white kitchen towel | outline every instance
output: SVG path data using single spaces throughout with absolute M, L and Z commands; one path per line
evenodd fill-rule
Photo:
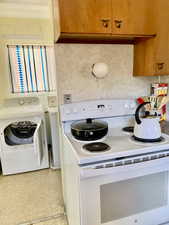
M 10 69 L 12 92 L 15 93 L 39 92 L 56 91 L 56 80 L 55 76 L 56 76 L 55 64 L 54 46 L 21 46 L 8 46 L 9 62 Z

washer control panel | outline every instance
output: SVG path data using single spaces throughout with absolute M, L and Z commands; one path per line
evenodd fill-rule
M 31 106 L 38 105 L 40 102 L 38 97 L 17 97 L 19 98 L 15 98 L 5 99 L 3 105 L 5 107 L 15 107 L 22 106 L 26 106 L 33 105 Z

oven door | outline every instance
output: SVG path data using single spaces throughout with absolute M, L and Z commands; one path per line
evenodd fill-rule
M 163 223 L 169 221 L 169 159 L 168 158 L 159 159 L 147 162 L 130 165 L 108 168 L 95 169 L 94 167 L 90 167 L 81 169 L 81 195 L 82 225 L 154 225 L 158 225 Z

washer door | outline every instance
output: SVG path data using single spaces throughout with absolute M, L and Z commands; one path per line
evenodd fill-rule
M 12 123 L 5 128 L 4 133 L 5 140 L 6 144 L 12 146 L 16 145 L 29 144 L 33 143 L 33 138 L 35 131 L 37 127 L 37 124 L 30 121 L 18 121 L 20 122 L 16 122 Z

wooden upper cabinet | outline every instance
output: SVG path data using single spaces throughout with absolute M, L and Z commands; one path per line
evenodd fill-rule
M 60 0 L 60 12 L 61 28 L 61 32 L 64 33 L 73 33 L 98 34 L 111 33 L 111 4 L 111 0 Z
M 169 51 L 169 30 L 167 26 L 168 26 L 169 22 L 169 1 L 167 0 L 159 0 L 161 1 L 157 1 L 157 11 L 156 18 L 158 18 L 157 22 L 156 20 L 157 31 L 157 35 L 156 40 L 154 45 L 155 53 L 154 63 L 155 65 L 155 74 L 160 75 L 165 74 L 169 74 L 169 59 L 168 55 Z
M 153 1 L 151 0 L 112 0 L 112 33 L 115 34 L 136 35 L 150 35 L 154 34 L 154 28 L 152 25 L 152 18 L 153 14 L 152 5 Z
M 156 32 L 157 36 L 153 38 L 148 40 L 137 43 L 134 48 L 134 73 L 132 73 L 136 76 L 148 76 L 161 75 L 165 75 L 169 74 L 169 59 L 168 55 L 169 51 L 169 31 L 168 27 L 169 19 L 169 0 L 154 0 L 154 2 L 153 6 L 155 9 L 155 15 L 154 20 Z
M 153 24 L 152 22 L 153 18 L 153 9 L 152 5 L 154 0 L 59 0 L 60 6 L 61 32 L 61 33 L 74 34 L 103 34 L 118 35 L 141 36 L 148 35 L 150 36 L 155 34 Z

